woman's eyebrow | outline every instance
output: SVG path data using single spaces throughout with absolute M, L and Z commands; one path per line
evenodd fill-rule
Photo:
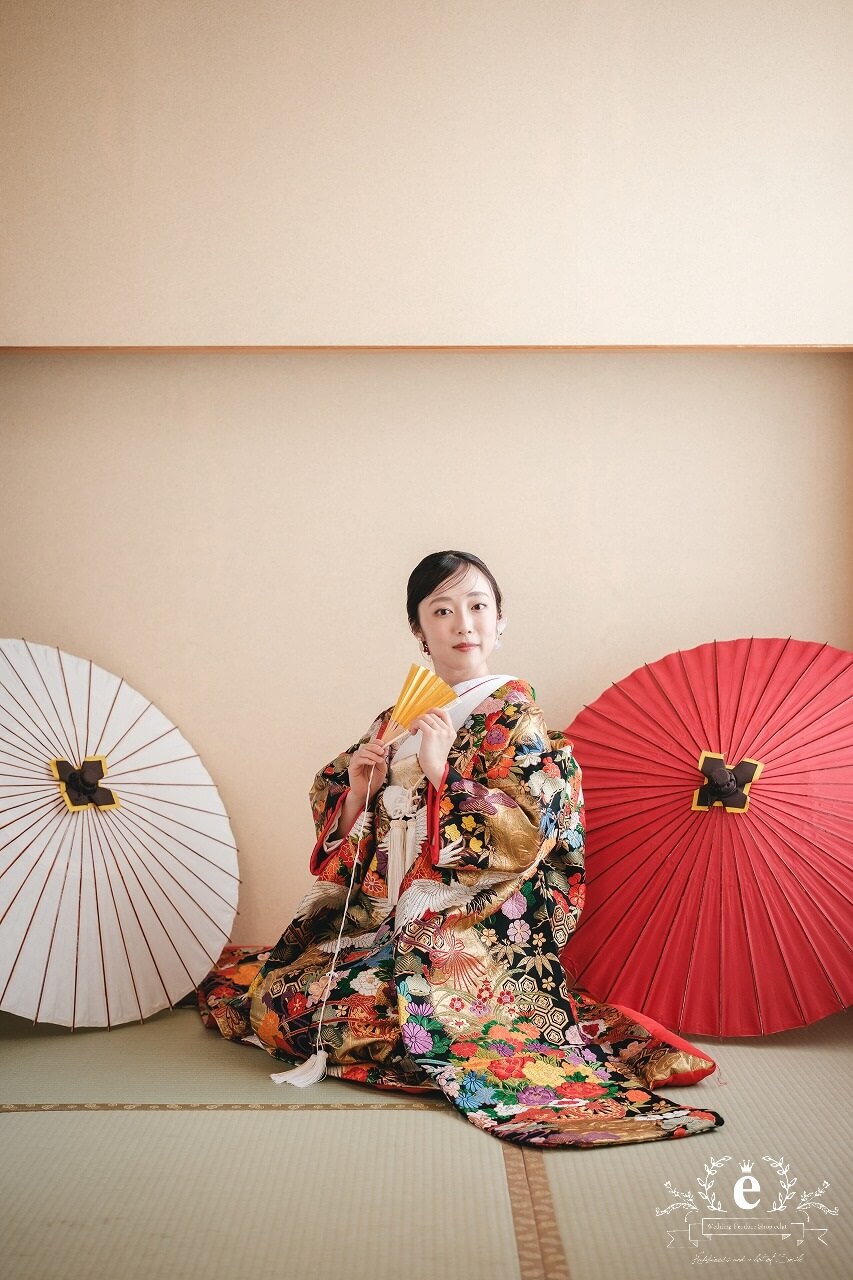
M 472 591 L 467 593 L 467 597 L 476 596 L 482 596 L 488 600 L 488 593 L 481 591 Z M 435 603 L 439 601 L 450 600 L 452 601 L 453 597 L 444 595 L 443 596 L 439 596 L 431 598 L 431 603 Z

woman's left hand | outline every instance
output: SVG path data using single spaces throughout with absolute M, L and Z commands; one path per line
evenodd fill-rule
M 422 732 L 422 740 L 418 755 L 418 759 L 424 774 L 436 788 L 440 785 L 449 751 L 456 737 L 456 732 L 446 708 L 429 710 L 409 725 L 410 733 Z

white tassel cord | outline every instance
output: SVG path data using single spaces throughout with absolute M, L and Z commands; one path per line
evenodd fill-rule
M 307 1087 L 320 1081 L 326 1074 L 326 1066 L 328 1055 L 324 1049 L 318 1049 L 311 1057 L 297 1067 L 284 1072 L 271 1074 L 270 1079 L 276 1084 L 288 1084 L 298 1087 Z
M 314 1054 L 298 1066 L 279 1073 L 271 1074 L 270 1079 L 277 1084 L 285 1083 L 298 1087 L 306 1087 L 318 1082 L 325 1076 L 328 1053 L 321 1046 L 321 1032 L 323 1016 L 335 973 L 334 966 L 339 952 L 346 915 L 352 889 L 355 882 L 355 872 L 359 859 L 361 838 L 369 807 L 370 788 L 375 764 L 371 769 L 368 781 L 364 811 L 355 844 L 356 852 L 353 865 L 351 881 L 344 905 L 339 933 L 332 958 L 329 976 L 321 1008 L 317 1029 L 316 1050 Z

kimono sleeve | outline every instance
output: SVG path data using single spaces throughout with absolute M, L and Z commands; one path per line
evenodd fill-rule
M 527 872 L 561 843 L 569 848 L 582 846 L 584 832 L 579 820 L 583 804 L 580 771 L 562 734 L 556 734 L 553 744 L 540 708 L 530 703 L 514 720 L 499 720 L 490 731 L 478 757 L 482 764 L 467 777 L 447 763 L 440 788 L 428 788 L 428 827 L 432 864 L 458 871 L 480 871 L 486 869 L 516 873 Z
M 364 735 L 355 743 L 337 756 L 316 774 L 309 792 L 309 796 L 317 839 L 308 861 L 311 873 L 322 878 L 348 883 L 355 856 L 354 842 L 347 837 L 330 837 L 336 826 L 339 813 L 350 790 L 348 771 L 350 760 L 359 746 L 375 737 L 388 714 L 384 712 L 377 717 Z M 355 819 L 354 828 L 360 820 L 360 815 Z

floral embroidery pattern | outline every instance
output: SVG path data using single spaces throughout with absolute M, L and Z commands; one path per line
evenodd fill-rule
M 528 682 L 512 679 L 481 703 L 462 725 L 449 756 L 446 783 L 434 800 L 434 823 L 399 891 L 419 885 L 428 909 L 398 926 L 384 886 L 387 869 L 377 852 L 390 823 L 382 795 L 395 776 L 394 762 L 369 811 L 357 851 L 351 834 L 330 852 L 323 841 L 348 785 L 347 766 L 357 743 L 318 772 L 309 794 L 318 838 L 310 863 L 316 880 L 274 949 L 229 948 L 198 991 L 203 1020 L 234 1040 L 256 1035 L 273 1057 L 296 1064 L 314 1052 L 320 1006 L 328 993 L 322 1028 L 328 1074 L 381 1088 L 440 1093 L 477 1127 L 501 1139 L 544 1146 L 614 1144 L 681 1137 L 713 1129 L 724 1122 L 715 1112 L 681 1106 L 653 1092 L 657 1082 L 689 1083 L 715 1069 L 713 1061 L 685 1041 L 671 1044 L 618 1007 L 596 1004 L 586 992 L 570 988 L 560 957 L 584 905 L 583 804 L 579 769 L 564 735 L 548 729 Z M 342 926 L 348 939 L 330 973 L 330 947 Z M 375 735 L 391 709 L 379 715 L 360 743 Z M 340 919 L 347 890 L 355 873 L 346 921 Z M 425 804 L 432 788 L 421 775 L 419 797 Z

